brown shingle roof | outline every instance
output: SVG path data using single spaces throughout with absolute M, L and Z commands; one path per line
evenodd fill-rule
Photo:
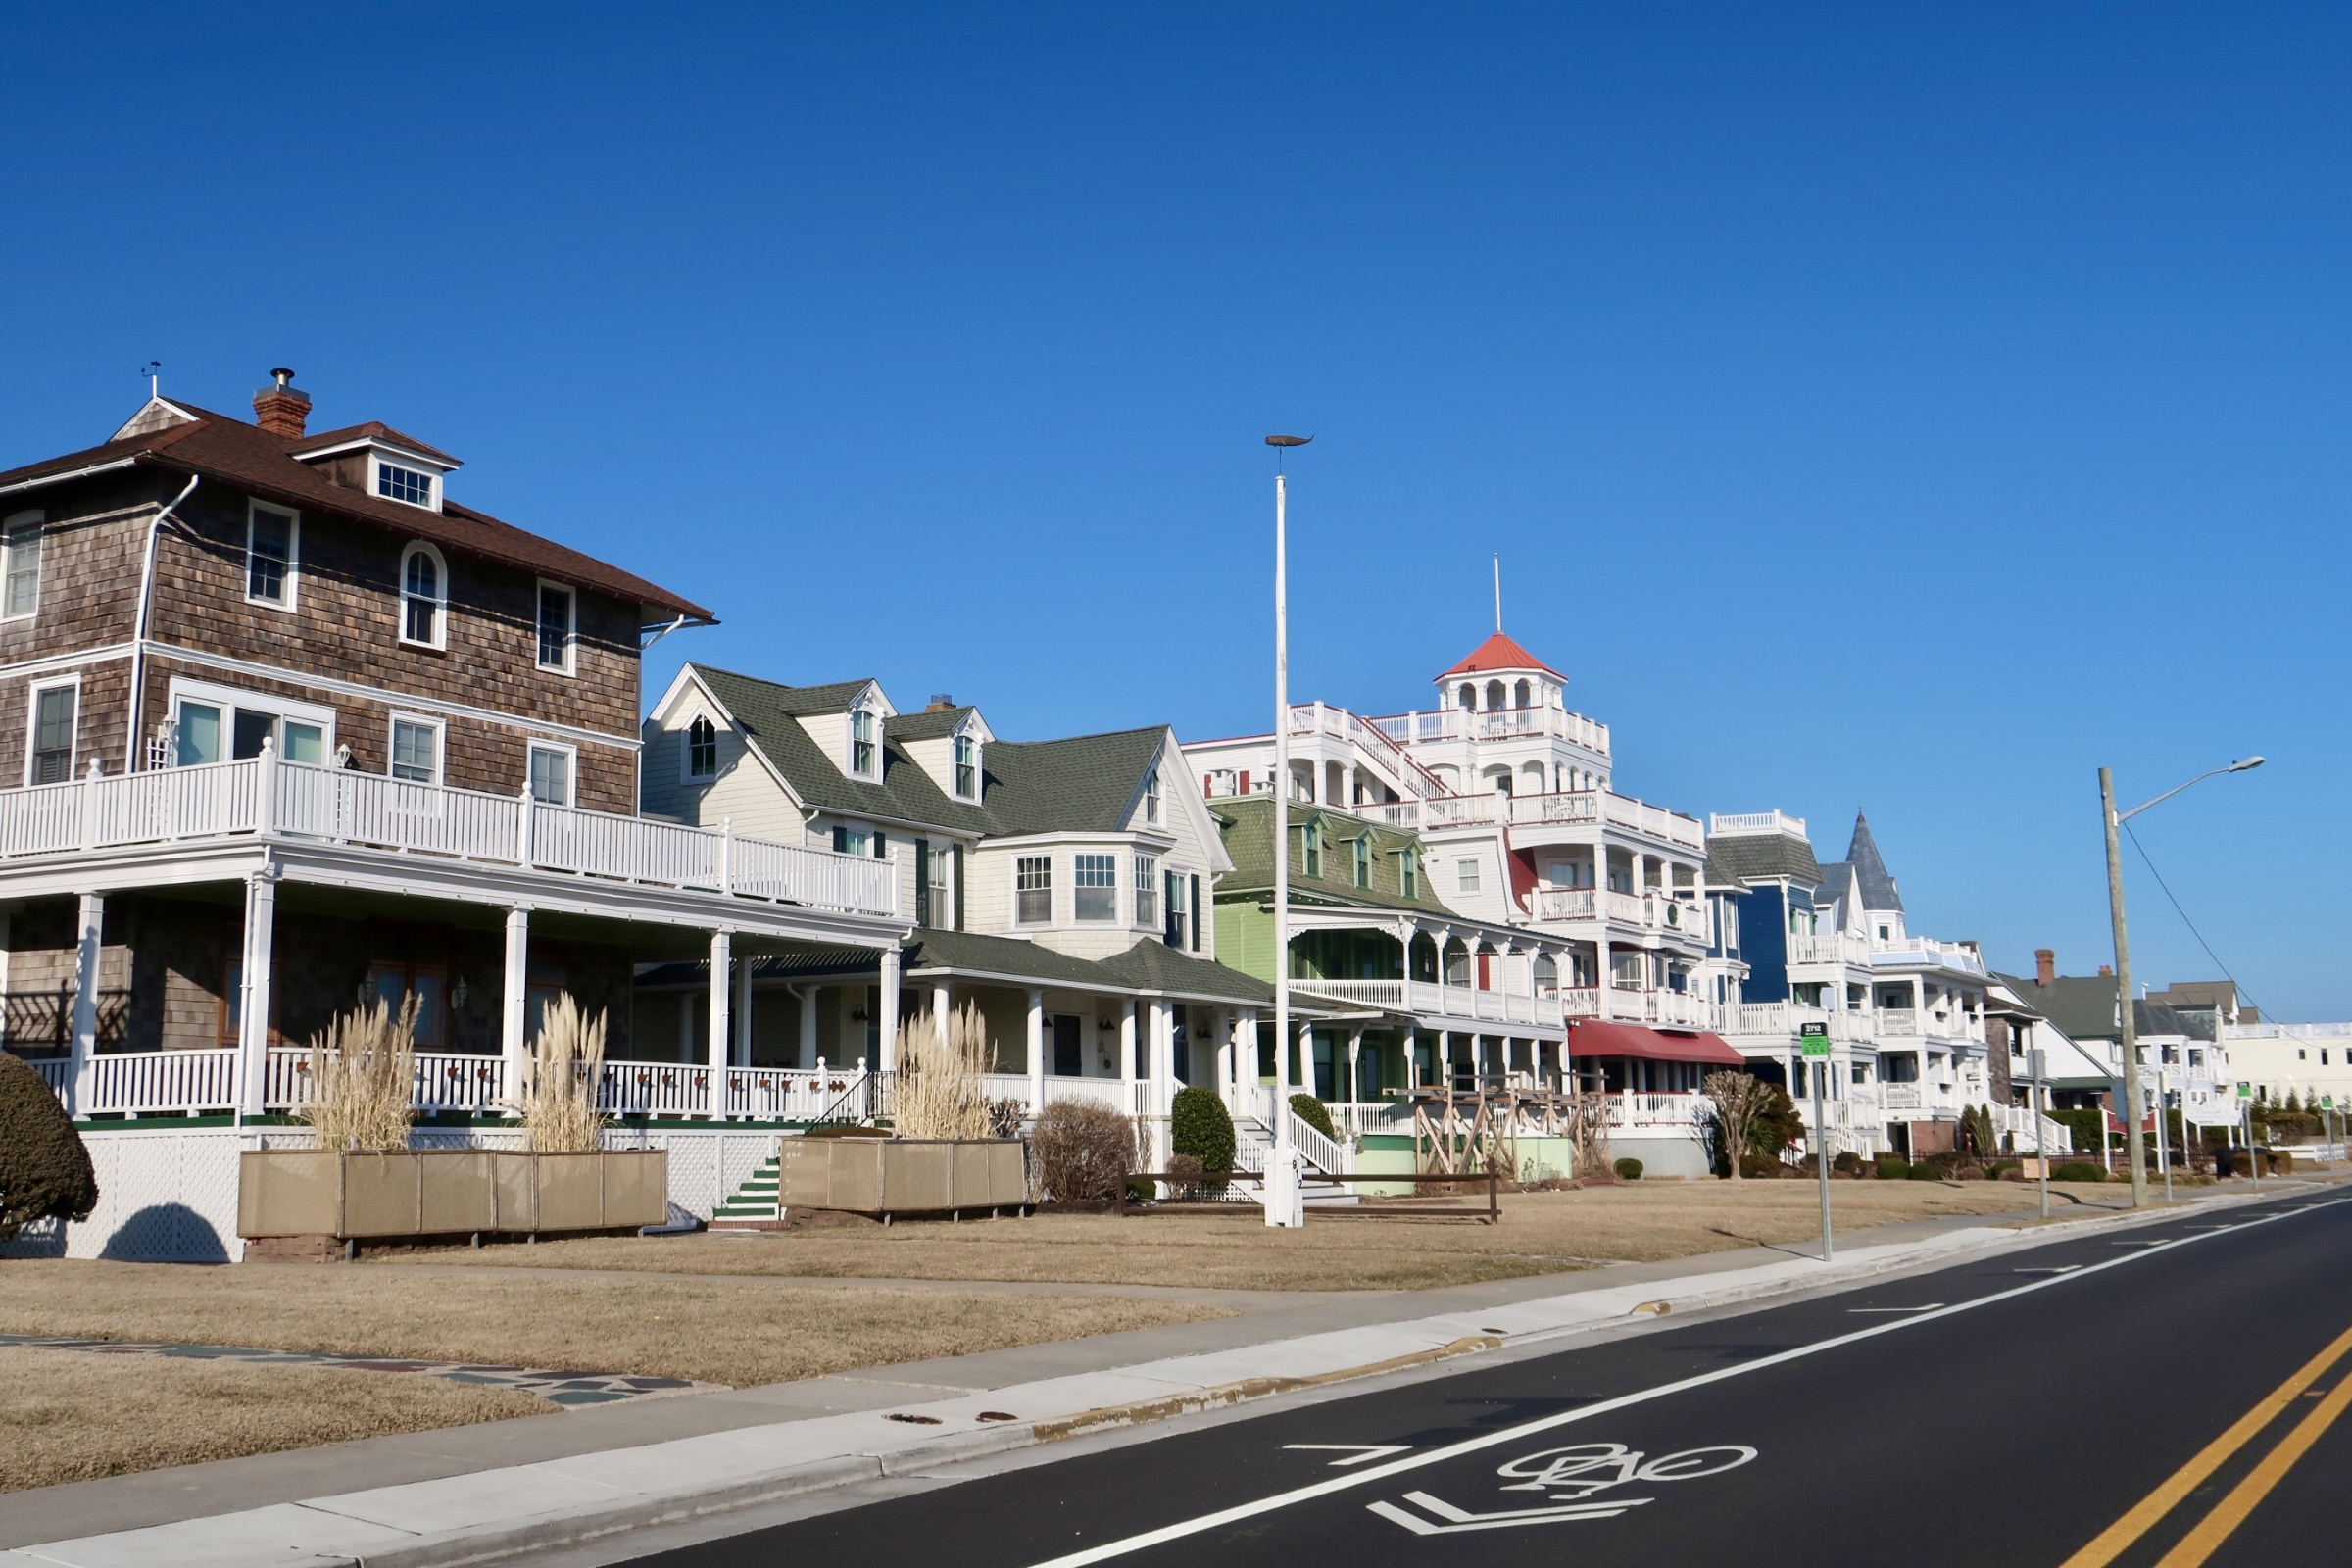
M 342 440 L 376 431 L 429 453 L 433 450 L 378 425 L 363 425 L 290 442 L 253 424 L 176 402 L 196 419 L 1 472 L 0 486 L 126 459 L 228 483 L 266 499 L 368 522 L 466 554 L 526 569 L 640 605 L 650 610 L 702 622 L 716 621 L 709 610 L 615 566 L 466 507 L 446 502 L 440 514 L 340 486 L 288 454 L 333 438 Z

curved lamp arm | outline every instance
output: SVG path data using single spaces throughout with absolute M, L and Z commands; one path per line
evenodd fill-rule
M 2120 824 L 2205 779 L 2225 773 L 2248 770 L 2264 765 L 2265 758 L 2257 755 L 2221 767 L 2209 770 L 2128 810 L 2118 813 L 2116 820 Z

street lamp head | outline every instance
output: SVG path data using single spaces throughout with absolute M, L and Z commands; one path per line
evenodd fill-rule
M 2262 766 L 2266 759 L 2260 755 L 2256 755 L 2231 763 L 2227 770 L 2231 772 L 2248 770 Z
M 1279 448 L 1295 448 L 1309 444 L 1315 437 L 1280 434 L 1274 434 L 1264 437 L 1265 444 Z

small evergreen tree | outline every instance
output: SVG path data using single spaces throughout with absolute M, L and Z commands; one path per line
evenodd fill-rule
M 1302 1121 L 1335 1142 L 1339 1141 L 1337 1132 L 1326 1105 L 1312 1095 L 1297 1092 L 1290 1099 L 1290 1108 Z
M 48 1217 L 70 1222 L 86 1220 L 94 1209 L 99 1196 L 91 1161 L 73 1121 L 37 1070 L 21 1058 L 0 1051 L 0 1243 L 14 1240 L 25 1225 Z

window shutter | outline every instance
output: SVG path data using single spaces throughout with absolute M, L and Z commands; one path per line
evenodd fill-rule
M 872 842 L 874 858 L 887 859 L 887 842 L 885 833 L 878 829 L 873 832 Z
M 928 928 L 932 923 L 929 852 L 927 840 L 918 838 L 913 841 L 913 857 L 916 872 L 915 905 L 915 924 Z
M 848 839 L 848 830 L 846 826 L 837 824 L 831 828 L 833 850 L 837 853 L 847 853 L 849 848 Z
M 1191 923 L 1189 947 L 1194 952 L 1201 951 L 1200 930 L 1202 911 L 1200 906 L 1201 889 L 1200 877 L 1194 875 L 1190 881 L 1190 899 L 1188 905 L 1188 918 Z
M 952 857 L 954 885 L 953 892 L 954 913 L 954 929 L 960 931 L 964 928 L 965 921 L 964 906 L 964 847 L 959 843 L 953 847 Z

